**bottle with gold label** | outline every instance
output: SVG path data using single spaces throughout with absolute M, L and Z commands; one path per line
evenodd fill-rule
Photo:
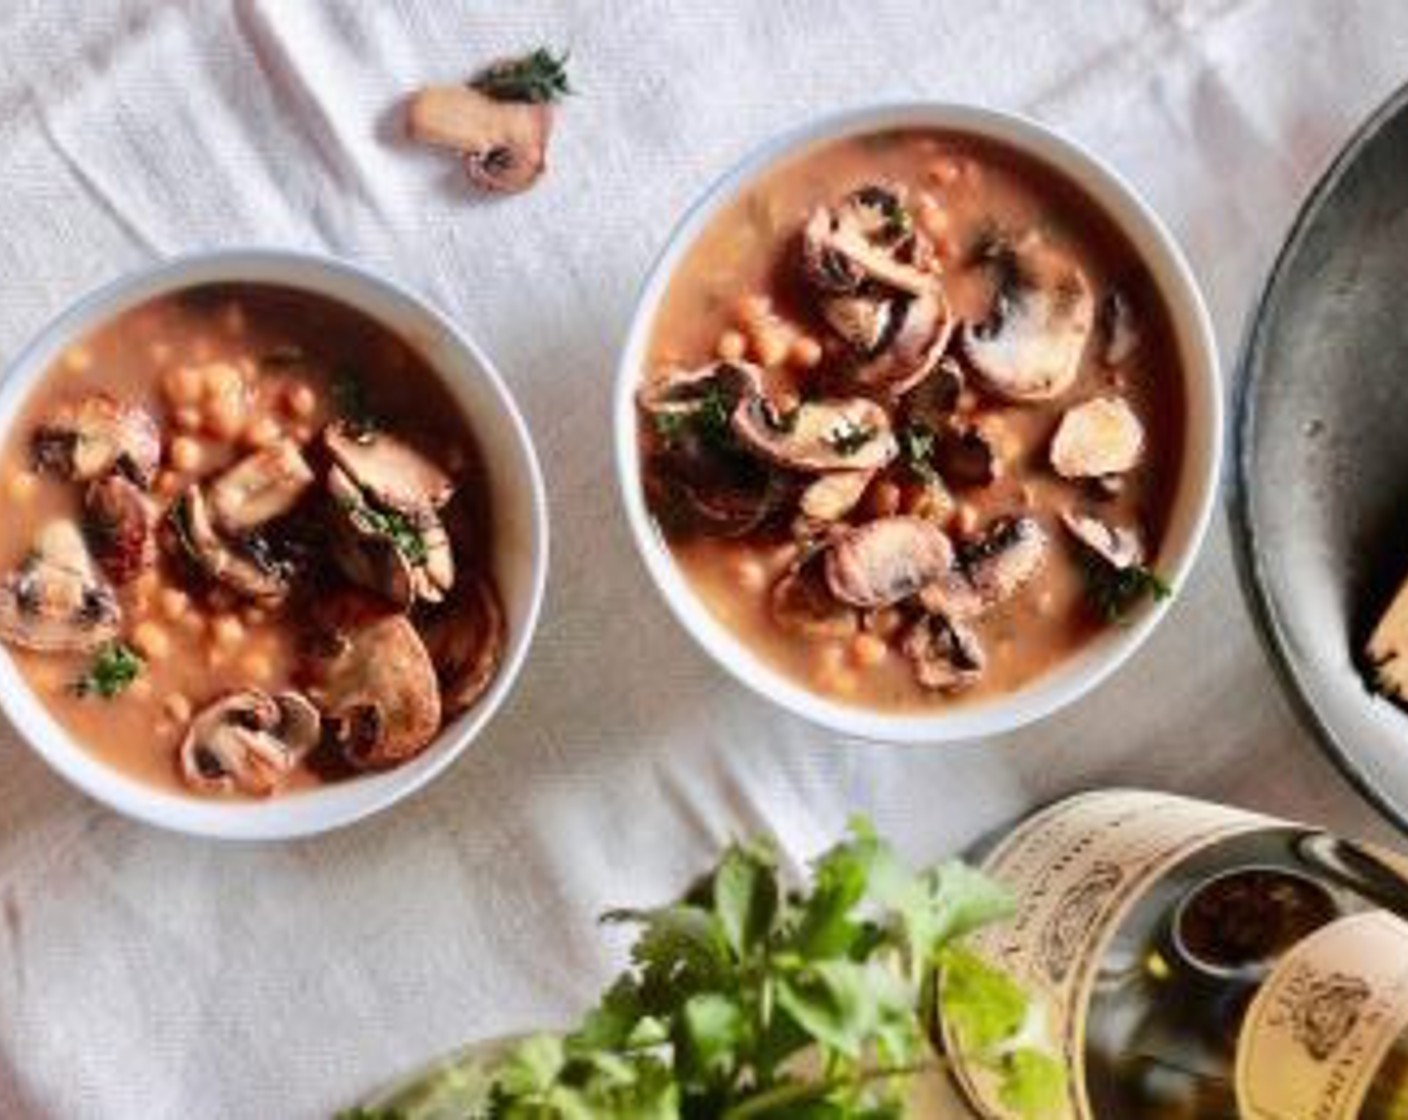
M 1399 857 L 1272 818 L 1162 794 L 1109 790 L 1058 803 L 1023 823 L 988 853 L 985 869 L 1010 887 L 1018 903 L 1014 919 L 977 937 L 975 947 L 1043 997 L 1047 1031 L 1066 1058 L 1070 1074 L 1064 1120 L 1408 1120 L 1408 864 Z M 959 1067 L 959 1081 L 983 1116 L 1005 1119 L 1009 1115 L 986 1071 Z

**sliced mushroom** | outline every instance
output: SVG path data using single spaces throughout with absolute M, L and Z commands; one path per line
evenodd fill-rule
M 43 525 L 28 556 L 0 585 L 0 639 L 15 645 L 43 652 L 90 652 L 118 635 L 122 615 L 111 588 L 96 568 L 78 525 L 68 520 L 55 520 Z
M 1101 362 L 1108 367 L 1116 367 L 1127 361 L 1140 346 L 1142 338 L 1131 301 L 1122 290 L 1114 289 L 1107 293 L 1101 303 L 1098 315 L 1098 324 L 1102 341 Z
M 419 754 L 432 740 L 440 725 L 442 707 L 435 669 L 428 651 L 410 621 L 402 614 L 391 612 L 366 596 L 348 595 L 323 605 L 322 623 L 328 640 L 320 643 L 309 667 L 332 739 L 348 762 L 359 770 L 382 769 L 396 766 Z
M 171 525 L 174 539 L 186 557 L 207 577 L 228 587 L 244 597 L 272 606 L 282 601 L 290 590 L 288 573 L 282 566 L 273 562 L 255 542 L 257 538 L 236 541 L 225 538 L 215 528 L 204 492 L 199 485 L 192 484 L 173 502 L 168 519 Z
M 911 295 L 921 295 L 933 284 L 933 274 L 915 264 L 916 237 L 911 219 L 899 193 L 884 187 L 866 185 L 848 196 L 834 208 L 823 206 L 814 210 L 803 230 L 803 265 L 808 280 L 820 291 L 841 294 L 855 292 L 868 280 Z
M 742 445 L 765 459 L 792 470 L 813 473 L 836 471 L 874 471 L 892 461 L 898 450 L 886 410 L 869 399 L 857 398 L 802 402 L 794 411 L 781 416 L 764 398 L 751 398 L 742 400 L 732 416 L 732 429 Z
M 694 369 L 671 368 L 651 379 L 637 394 L 637 404 L 649 416 L 688 415 L 704 407 L 718 407 L 730 415 L 742 399 L 763 396 L 763 375 L 758 366 L 744 362 L 717 361 Z
M 821 312 L 828 325 L 853 349 L 864 355 L 873 355 L 884 349 L 896 335 L 904 319 L 906 300 L 902 297 L 882 293 L 874 294 L 848 294 L 829 297 L 821 301 Z
M 919 601 L 926 611 L 957 621 L 977 617 L 1012 597 L 1040 573 L 1045 564 L 1048 545 L 1047 533 L 1033 517 L 999 518 L 979 540 L 963 544 L 957 549 L 954 564 L 927 584 L 919 594 Z
M 444 85 L 424 88 L 411 98 L 407 114 L 408 131 L 413 140 L 462 152 L 466 172 L 474 185 L 488 191 L 512 193 L 529 188 L 546 167 L 546 152 L 553 119 L 550 105 L 498 100 L 466 85 Z
M 876 472 L 866 471 L 842 471 L 825 474 L 810 483 L 802 493 L 799 502 L 799 509 L 803 516 L 817 521 L 830 522 L 839 521 L 852 511 L 860 502 Z
M 144 489 L 149 487 L 159 467 L 161 452 L 160 433 L 153 418 L 141 407 L 119 402 L 102 393 L 95 393 L 57 407 L 36 429 L 32 442 L 33 459 L 39 468 L 77 481 L 92 481 L 114 470 L 120 471 Z
M 422 637 L 438 675 L 445 717 L 449 717 L 471 708 L 495 678 L 504 653 L 507 637 L 503 611 L 493 583 L 479 572 L 473 572 L 459 583 L 456 595 L 424 625 Z
M 1001 472 L 1001 462 L 990 440 L 979 427 L 972 425 L 946 427 L 937 437 L 933 457 L 934 465 L 945 482 L 957 489 L 984 487 L 994 482 Z
M 1136 529 L 1112 525 L 1096 517 L 1066 511 L 1061 514 L 1062 523 L 1074 539 L 1096 558 L 1119 572 L 1143 564 L 1145 552 L 1141 536 Z
M 290 512 L 316 480 L 297 443 L 283 439 L 245 457 L 222 473 L 209 487 L 208 501 L 214 522 L 221 532 L 240 536 Z
M 1091 399 L 1067 411 L 1062 418 L 1053 437 L 1050 450 L 1050 460 L 1057 473 L 1066 478 L 1100 478 L 1122 474 L 1138 464 L 1144 448 L 1144 430 L 1139 418 L 1121 397 L 1105 396 Z
M 149 495 L 123 474 L 111 473 L 89 484 L 85 493 L 84 529 L 94 557 L 113 584 L 122 585 L 134 579 L 155 562 L 157 551 L 156 538 L 157 510 Z
M 956 410 L 965 384 L 962 368 L 954 358 L 946 356 L 940 359 L 931 375 L 920 382 L 905 394 L 903 404 L 906 422 L 912 425 L 918 424 L 934 431 L 939 431 Z
M 200 793 L 217 794 L 237 790 L 260 797 L 273 793 L 320 740 L 322 720 L 316 708 L 298 692 L 281 692 L 272 696 L 253 688 L 233 692 L 212 703 L 193 718 L 179 752 L 180 771 L 187 785 Z
M 986 660 L 976 636 L 959 622 L 940 615 L 926 615 L 915 622 L 902 641 L 901 650 L 910 659 L 916 680 L 924 688 L 942 692 L 956 692 L 970 687 L 980 679 L 985 668 Z
M 849 531 L 835 543 L 826 555 L 826 578 L 833 595 L 842 602 L 865 609 L 887 606 L 908 598 L 949 570 L 954 558 L 952 545 L 947 535 L 931 521 L 916 517 L 899 516 L 877 519 Z
M 333 508 L 331 519 L 333 555 L 345 574 L 355 583 L 381 594 L 401 609 L 408 609 L 417 601 L 440 603 L 455 583 L 455 567 L 450 539 L 437 513 L 426 509 L 410 512 L 378 508 L 342 467 L 330 466 L 326 481 Z
M 1031 517 L 1007 517 L 994 522 L 979 541 L 963 545 L 959 550 L 959 562 L 973 586 L 988 605 L 995 605 L 1012 597 L 1043 570 L 1048 552 L 1048 535 L 1037 520 Z
M 896 395 L 906 393 L 934 372 L 953 332 L 954 318 L 940 285 L 936 282 L 928 290 L 914 297 L 897 299 L 893 317 L 899 322 L 881 352 L 855 367 L 850 374 L 852 381 L 869 388 L 884 389 Z
M 379 505 L 407 513 L 439 509 L 449 501 L 454 491 L 453 480 L 431 460 L 400 439 L 381 432 L 362 433 L 353 430 L 343 423 L 334 423 L 325 430 L 324 442 L 332 460 Z
M 770 611 L 777 624 L 784 630 L 810 640 L 844 639 L 853 636 L 859 629 L 857 610 L 837 600 L 828 586 L 824 550 L 814 549 L 793 565 L 774 584 L 770 599 Z
M 1019 403 L 1055 399 L 1073 386 L 1094 320 L 1093 298 L 1082 269 L 1057 250 L 1029 238 L 1018 246 L 1005 249 L 995 296 L 988 317 L 980 323 L 965 323 L 960 337 L 964 355 L 985 387 L 1001 397 Z

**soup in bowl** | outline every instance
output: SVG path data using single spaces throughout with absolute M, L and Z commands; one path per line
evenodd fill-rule
M 1115 176 L 1063 140 L 1015 118 L 975 110 L 920 106 L 868 111 L 824 122 L 772 144 L 729 175 L 683 223 L 647 285 L 619 374 L 616 421 L 623 492 L 639 547 L 672 607 L 712 653 L 750 685 L 799 712 L 857 734 L 922 741 L 1012 728 L 1070 701 L 1130 654 L 1188 571 L 1213 501 L 1221 429 L 1216 360 L 1205 312 L 1184 262 L 1162 227 Z
M 8 518 L 0 546 L 0 635 L 23 690 L 4 689 L 8 715 L 43 754 L 90 792 L 155 823 L 225 835 L 287 835 L 341 824 L 406 793 L 447 763 L 498 706 L 521 661 L 536 615 L 545 565 L 542 487 L 523 423 L 487 362 L 439 316 L 402 291 L 335 261 L 256 251 L 181 260 L 124 281 L 79 305 L 19 359 L 0 397 L 0 470 Z

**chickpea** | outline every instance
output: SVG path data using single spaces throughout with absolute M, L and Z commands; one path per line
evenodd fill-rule
M 132 633 L 132 644 L 142 656 L 151 661 L 158 661 L 167 657 L 171 649 L 170 639 L 165 629 L 157 622 L 150 620 L 144 620 L 135 627 Z
M 169 362 L 173 353 L 171 345 L 163 341 L 152 341 L 148 347 L 148 353 L 151 360 L 155 365 L 162 366 Z
M 740 361 L 744 356 L 747 349 L 747 340 L 741 332 L 732 328 L 723 331 L 720 335 L 716 345 L 716 356 L 725 361 Z
M 1051 590 L 1044 590 L 1036 597 L 1034 605 L 1036 613 L 1042 617 L 1051 617 L 1055 612 L 1055 598 Z
M 171 442 L 169 450 L 169 461 L 174 469 L 184 474 L 192 474 L 199 470 L 203 459 L 202 447 L 198 441 L 188 436 L 177 436 Z
M 207 362 L 214 356 L 214 347 L 213 342 L 209 337 L 201 336 L 194 340 L 190 348 L 190 354 L 197 362 Z
M 216 396 L 208 402 L 206 410 L 206 421 L 208 429 L 214 436 L 223 440 L 233 440 L 240 434 L 246 423 L 247 406 L 243 393 L 239 388 Z
M 193 704 L 183 693 L 175 692 L 167 695 L 162 705 L 164 713 L 177 725 L 183 725 L 189 721 L 193 713 Z
M 792 346 L 793 341 L 791 329 L 779 320 L 775 319 L 758 323 L 752 330 L 752 344 L 754 353 L 759 363 L 765 367 L 773 367 L 781 365 L 787 358 Z
M 851 639 L 848 653 L 851 663 L 856 667 L 862 669 L 872 668 L 883 662 L 888 655 L 888 646 L 882 638 L 872 633 L 860 632 Z
M 159 473 L 155 482 L 156 491 L 160 496 L 169 498 L 174 496 L 183 488 L 183 481 L 180 475 L 172 471 L 167 470 Z
M 27 470 L 19 470 L 10 477 L 7 489 L 9 497 L 15 502 L 26 502 L 33 498 L 37 488 L 38 480 L 35 474 Z
M 970 536 L 975 532 L 978 526 L 979 516 L 975 507 L 967 502 L 959 502 L 956 507 L 954 513 L 955 524 L 959 533 L 965 537 Z
M 243 378 L 238 368 L 230 362 L 211 362 L 200 369 L 200 374 L 203 380 L 203 392 L 205 397 L 211 400 L 243 392 L 244 386 Z
M 179 589 L 167 587 L 158 594 L 158 605 L 162 614 L 168 621 L 179 622 L 186 613 L 190 605 L 189 595 Z
M 767 565 L 770 575 L 777 576 L 795 562 L 799 551 L 798 545 L 794 542 L 787 542 L 776 547 L 772 550 L 767 559 Z
M 801 369 L 813 369 L 820 363 L 823 356 L 823 351 L 820 341 L 808 335 L 800 335 L 792 341 L 788 356 L 790 364 Z
M 253 449 L 265 448 L 273 444 L 281 438 L 283 433 L 276 421 L 268 415 L 258 417 L 250 423 L 243 434 L 244 441 Z
M 145 676 L 139 676 L 129 684 L 126 690 L 126 695 L 129 699 L 141 702 L 151 700 L 153 693 L 153 688 L 150 679 Z
M 273 665 L 272 660 L 268 653 L 262 650 L 254 650 L 247 653 L 240 659 L 239 666 L 240 672 L 247 677 L 257 682 L 263 683 L 273 679 Z
M 970 414 L 977 408 L 978 402 L 977 394 L 972 389 L 965 389 L 961 391 L 955 404 L 955 408 L 957 412 L 965 414 Z
M 735 318 L 745 326 L 749 326 L 771 314 L 771 299 L 765 295 L 755 293 L 739 297 L 734 306 Z
M 315 392 L 309 385 L 302 383 L 294 383 L 287 388 L 284 398 L 284 405 L 287 411 L 292 417 L 303 420 L 311 418 L 316 411 L 317 399 Z
M 904 625 L 904 617 L 900 611 L 892 606 L 874 611 L 871 617 L 870 632 L 886 642 L 895 636 Z
M 174 367 L 164 380 L 164 387 L 169 401 L 176 406 L 194 406 L 201 400 L 204 383 L 203 372 L 200 366 L 187 364 Z
M 66 351 L 63 358 L 63 363 L 68 370 L 80 373 L 89 370 L 92 366 L 93 360 L 91 351 L 83 346 L 73 346 Z
M 179 623 L 184 630 L 193 636 L 198 637 L 204 634 L 207 624 L 207 619 L 201 612 L 193 610 L 186 613 L 180 618 Z
M 263 608 L 255 606 L 248 606 L 242 612 L 242 618 L 245 625 L 249 627 L 256 627 L 261 625 L 267 621 L 268 617 L 268 612 Z
M 203 417 L 201 410 L 196 405 L 184 405 L 175 409 L 173 413 L 173 421 L 177 429 L 184 432 L 196 432 L 202 427 Z
M 290 434 L 293 440 L 301 445 L 305 445 L 311 442 L 316 433 L 313 427 L 308 424 L 298 424 L 291 429 Z
M 813 681 L 818 690 L 838 696 L 852 696 L 857 692 L 859 683 L 858 674 L 847 668 L 842 667 L 827 670 L 814 674 Z
M 944 157 L 935 160 L 927 166 L 925 173 L 930 179 L 942 186 L 951 186 L 958 182 L 963 173 L 963 169 L 958 161 L 951 157 Z
M 239 619 L 233 615 L 220 615 L 212 622 L 212 635 L 217 646 L 227 650 L 231 649 L 240 643 L 245 635 L 245 628 Z

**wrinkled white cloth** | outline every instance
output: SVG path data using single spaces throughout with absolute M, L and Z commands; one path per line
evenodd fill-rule
M 556 555 L 547 608 L 529 665 L 507 709 L 470 753 L 427 791 L 376 819 L 320 840 L 249 848 L 197 842 L 125 822 L 65 787 L 4 727 L 0 739 L 0 1116 L 188 1118 L 324 1116 L 384 1079 L 464 1039 L 560 1022 L 583 1007 L 619 960 L 619 942 L 598 938 L 592 920 L 607 904 L 658 900 L 678 889 L 732 834 L 770 829 L 798 863 L 834 837 L 851 811 L 865 810 L 916 859 L 933 858 L 1055 795 L 1092 784 L 1127 783 L 1196 792 L 1382 837 L 1389 835 L 1322 759 L 1278 692 L 1241 601 L 1222 519 L 1165 626 L 1132 664 L 1082 705 L 1021 735 L 949 749 L 899 749 L 849 742 L 778 713 L 725 678 L 671 621 L 637 562 L 616 504 L 607 392 L 638 283 L 682 209 L 730 162 L 774 132 L 837 106 L 923 96 L 1017 108 L 1063 129 L 1115 164 L 1150 200 L 1185 246 L 1212 306 L 1224 358 L 1233 359 L 1248 305 L 1301 197 L 1350 130 L 1404 78 L 1408 8 L 1395 0 L 992 0 L 988 2 L 446 3 L 441 0 L 6 0 L 0 7 L 0 359 L 86 288 L 160 255 L 220 244 L 274 243 L 333 251 L 389 273 L 442 306 L 489 349 L 527 413 L 549 480 Z M 568 45 L 577 93 L 560 114 L 548 174 L 530 194 L 500 201 L 471 197 L 453 161 L 399 140 L 397 103 L 408 90 L 541 43 Z

